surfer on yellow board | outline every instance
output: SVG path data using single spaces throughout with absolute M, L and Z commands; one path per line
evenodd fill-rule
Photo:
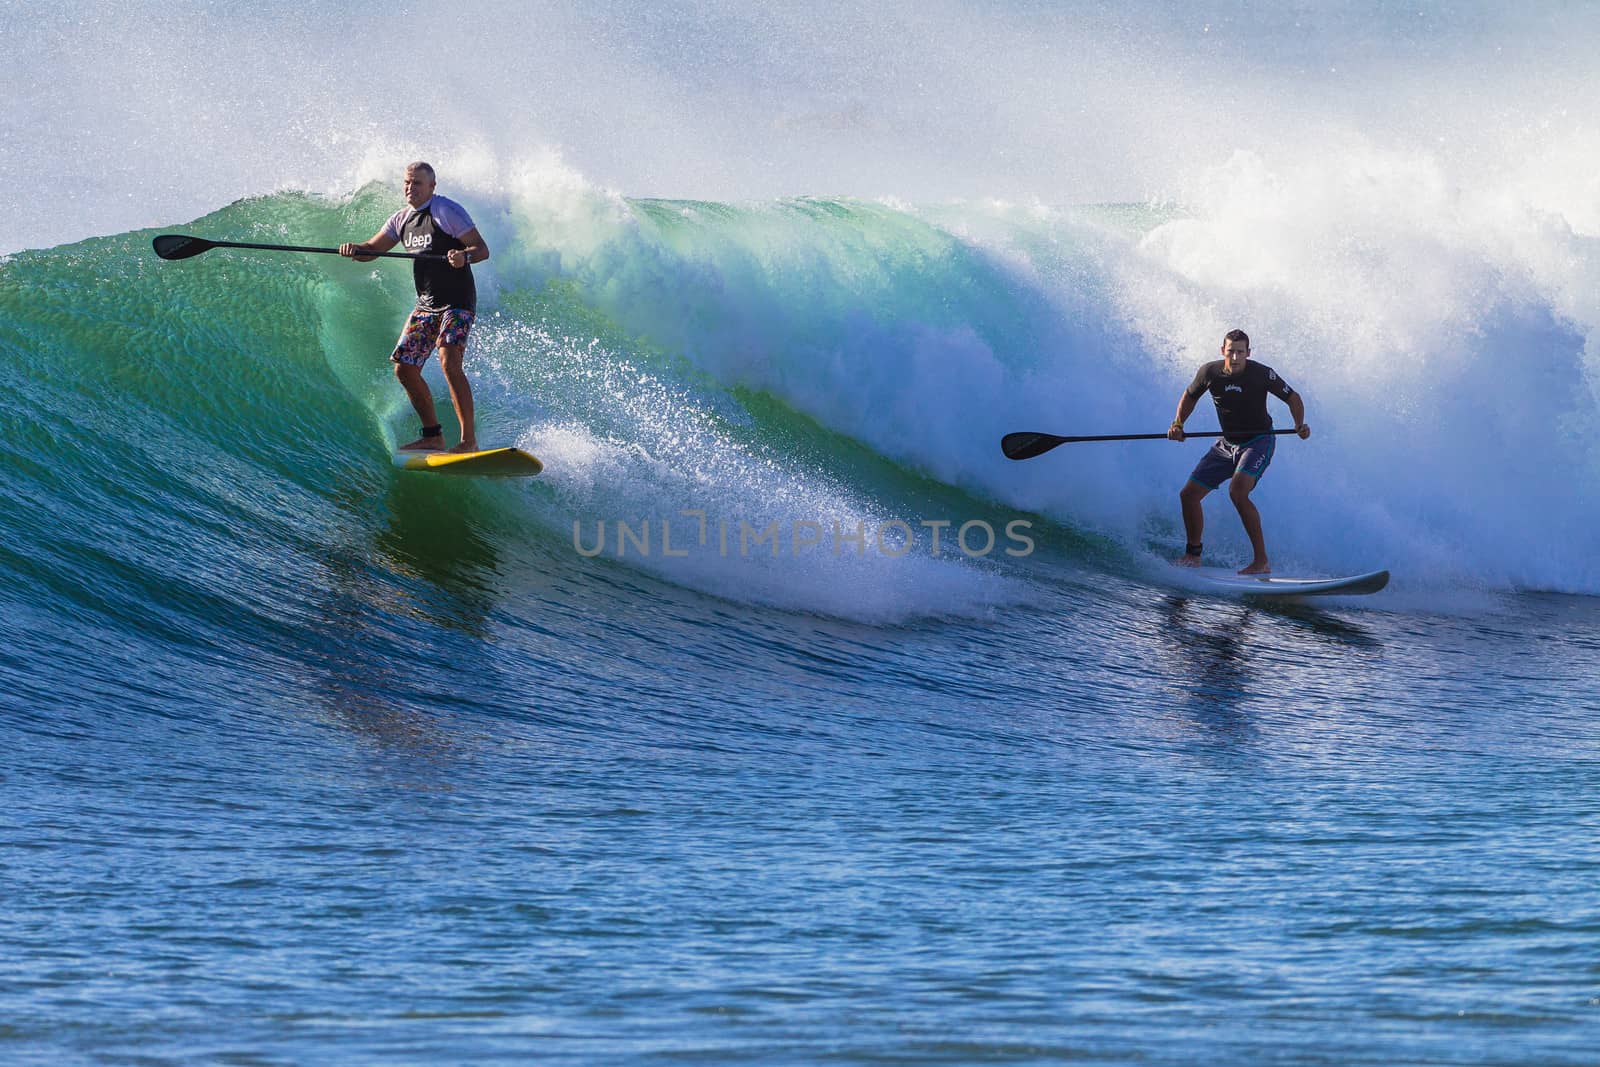
M 363 263 L 403 242 L 407 252 L 445 254 L 445 259 L 417 259 L 412 262 L 417 300 L 391 356 L 396 375 L 422 422 L 420 439 L 402 446 L 402 450 L 437 451 L 445 449 L 442 426 L 436 423 L 433 399 L 422 369 L 435 346 L 440 352 L 440 363 L 461 428 L 461 441 L 451 452 L 477 452 L 472 391 L 462 366 L 467 342 L 476 311 L 476 292 L 470 264 L 487 260 L 491 251 L 464 208 L 454 201 L 435 195 L 436 175 L 430 164 L 418 161 L 406 166 L 402 185 L 407 207 L 396 212 L 368 242 L 341 244 L 339 254 Z
M 1253 560 L 1238 572 L 1243 575 L 1266 575 L 1271 569 L 1265 546 L 1260 516 L 1249 496 L 1272 460 L 1275 442 L 1265 401 L 1269 392 L 1288 404 L 1298 437 L 1309 438 L 1302 398 L 1268 366 L 1250 362 L 1249 335 L 1237 329 L 1226 334 L 1222 347 L 1222 359 L 1204 364 L 1179 399 L 1176 415 L 1166 435 L 1170 440 L 1184 441 L 1183 425 L 1204 392 L 1212 393 L 1223 435 L 1203 457 L 1180 494 L 1187 543 L 1184 555 L 1176 562 L 1189 566 L 1201 565 L 1204 497 L 1228 480 L 1229 493 L 1252 544 Z

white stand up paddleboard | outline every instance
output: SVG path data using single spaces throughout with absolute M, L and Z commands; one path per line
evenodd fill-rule
M 1390 575 L 1387 569 L 1341 577 L 1299 577 L 1274 574 L 1264 575 L 1241 575 L 1225 568 L 1203 567 L 1176 567 L 1178 582 L 1184 586 L 1224 595 L 1251 596 L 1294 597 L 1318 595 L 1356 595 L 1376 593 L 1388 584 Z
M 463 453 L 439 451 L 395 450 L 392 463 L 399 469 L 462 476 L 525 477 L 538 475 L 542 470 L 542 462 L 531 454 L 513 447 L 507 447 Z

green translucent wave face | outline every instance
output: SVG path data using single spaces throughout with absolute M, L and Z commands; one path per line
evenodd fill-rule
M 253 462 L 298 469 L 286 456 L 309 445 L 339 453 L 370 426 L 361 411 L 382 356 L 355 358 L 352 348 L 393 334 L 405 279 L 387 276 L 378 300 L 354 297 L 351 265 L 332 257 L 219 249 L 179 263 L 160 261 L 150 249 L 151 232 L 136 232 L 10 257 L 0 268 L 0 357 L 24 398 L 14 411 L 23 435 L 44 446 L 72 426 L 86 433 L 93 447 L 152 455 L 195 450 L 217 449 Z M 188 232 L 229 239 L 267 242 L 334 243 L 381 223 L 382 207 L 375 190 L 339 206 L 296 195 L 243 201 L 182 227 Z
M 349 265 L 333 257 L 217 250 L 186 261 L 162 262 L 150 249 L 151 232 L 137 232 L 15 255 L 0 263 L 0 363 L 11 389 L 6 418 L 13 507 L 0 514 L 0 563 L 25 601 L 74 602 L 154 628 L 162 616 L 150 605 L 202 604 L 256 572 L 267 586 L 283 582 L 281 562 L 351 519 L 353 502 L 374 492 L 384 447 L 374 421 L 387 372 L 383 358 L 409 278 L 384 281 L 380 300 L 356 297 Z M 181 227 L 189 233 L 262 242 L 336 243 L 352 232 L 372 233 L 388 200 L 370 190 L 341 206 L 295 195 L 243 201 Z
M 474 335 L 469 364 L 478 404 L 480 441 L 577 448 L 517 495 L 397 476 L 386 461 L 392 440 L 414 424 L 386 357 L 414 295 L 407 263 L 354 264 L 331 255 L 219 249 L 177 263 L 157 259 L 147 230 L 16 255 L 0 263 L 0 357 L 11 385 L 11 509 L 0 514 L 0 564 L 23 603 L 72 604 L 149 630 L 165 624 L 177 636 L 196 619 L 254 619 L 252 635 L 295 626 L 308 589 L 368 588 L 371 574 L 465 589 L 501 587 L 490 575 L 529 545 L 567 560 L 572 519 L 670 513 L 692 505 L 739 516 L 847 514 L 993 516 L 996 509 L 812 402 L 836 386 L 812 373 L 817 354 L 855 345 L 862 385 L 835 406 L 846 413 L 864 407 L 891 370 L 870 338 L 912 345 L 945 329 L 1014 355 L 1032 352 L 1052 313 L 983 258 L 931 223 L 881 205 L 812 200 L 748 206 L 638 201 L 582 239 L 565 240 L 554 223 L 527 224 L 527 205 L 509 205 Z M 203 218 L 164 229 L 217 239 L 327 246 L 372 235 L 399 202 L 393 189 L 373 184 L 343 203 L 290 193 L 240 201 Z M 440 419 L 453 431 L 447 400 L 433 368 Z

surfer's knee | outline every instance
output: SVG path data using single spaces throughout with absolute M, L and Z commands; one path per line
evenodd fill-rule
M 441 367 L 445 373 L 453 375 L 460 372 L 464 359 L 465 345 L 440 345 L 439 350 L 439 358 Z
M 1250 495 L 1255 485 L 1254 479 L 1237 477 L 1231 481 L 1229 488 L 1230 499 L 1237 506 L 1242 506 L 1249 503 Z
M 1179 494 L 1181 502 L 1196 502 L 1202 500 L 1210 491 L 1207 487 L 1196 481 L 1191 480 L 1181 489 Z

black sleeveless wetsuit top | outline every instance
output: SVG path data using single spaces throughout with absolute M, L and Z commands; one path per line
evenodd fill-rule
M 476 292 L 471 265 L 457 269 L 444 260 L 413 260 L 414 281 L 417 293 L 417 310 L 425 312 L 439 312 L 452 308 L 476 312 Z M 433 219 L 430 204 L 412 213 L 401 227 L 402 242 L 407 252 L 426 252 L 442 254 L 467 247 L 463 242 L 445 232 Z

